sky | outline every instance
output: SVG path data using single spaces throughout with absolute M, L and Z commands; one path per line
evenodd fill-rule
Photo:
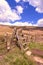
M 43 0 L 0 0 L 0 24 L 5 25 L 19 26 L 38 26 L 43 27 Z

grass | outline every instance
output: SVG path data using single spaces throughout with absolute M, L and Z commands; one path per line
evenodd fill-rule
M 0 42 L 0 54 L 3 54 L 6 50 L 6 44 L 4 42 Z
M 34 61 L 32 61 L 34 60 L 29 57 L 27 59 L 26 55 L 21 52 L 19 48 L 15 46 L 12 50 L 11 48 L 11 51 L 5 54 L 3 58 L 0 62 L 0 65 L 36 65 Z M 43 44 L 33 43 L 29 43 L 29 48 L 32 49 L 36 49 L 34 48 L 39 49 L 43 50 Z M 0 39 L 0 44 L 2 44 L 2 46 L 0 46 L 0 53 L 3 53 L 5 51 L 4 47 L 4 43 L 2 38 L 1 36 L 2 42 Z
M 29 58 L 28 60 L 27 58 L 20 50 L 18 47 L 13 48 L 10 52 L 9 52 L 6 54 L 2 60 L 1 62 L 0 60 L 0 65 L 35 65 L 34 62 Z
M 29 48 L 32 49 L 36 49 L 43 50 L 43 43 L 29 43 Z

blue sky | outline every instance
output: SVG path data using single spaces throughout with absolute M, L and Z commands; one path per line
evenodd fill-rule
M 4 24 L 13 25 L 18 25 L 22 26 L 20 25 L 25 26 L 23 25 L 28 26 L 28 25 L 31 26 L 31 25 L 38 26 L 43 26 L 43 6 L 42 8 L 43 4 L 43 0 L 37 0 L 39 1 L 35 0 L 2 0 L 0 4 L 0 24 Z M 3 8 L 3 9 L 2 10 L 2 8 Z M 4 14 L 4 15 L 3 16 L 3 14 Z

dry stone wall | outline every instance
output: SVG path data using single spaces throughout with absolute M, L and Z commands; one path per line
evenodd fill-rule
M 18 32 L 20 36 L 21 33 L 23 36 L 24 39 L 25 37 L 26 42 L 34 42 L 39 43 L 43 43 L 43 27 L 42 29 L 38 28 L 33 28 L 29 29 L 31 28 L 26 29 L 25 27 L 25 31 L 22 27 L 22 32 Z M 18 30 L 18 29 L 17 28 L 17 30 Z M 21 41 L 22 41 L 22 40 L 21 39 Z

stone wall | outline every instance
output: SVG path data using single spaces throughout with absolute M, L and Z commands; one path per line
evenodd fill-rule
M 34 42 L 39 43 L 43 43 L 43 28 L 41 31 L 39 27 L 39 29 L 34 29 L 33 27 L 30 31 L 30 27 L 27 31 L 27 29 L 24 30 L 22 27 L 22 33 L 24 38 L 25 36 L 26 41 L 29 42 Z M 19 33 L 20 35 L 20 32 Z

